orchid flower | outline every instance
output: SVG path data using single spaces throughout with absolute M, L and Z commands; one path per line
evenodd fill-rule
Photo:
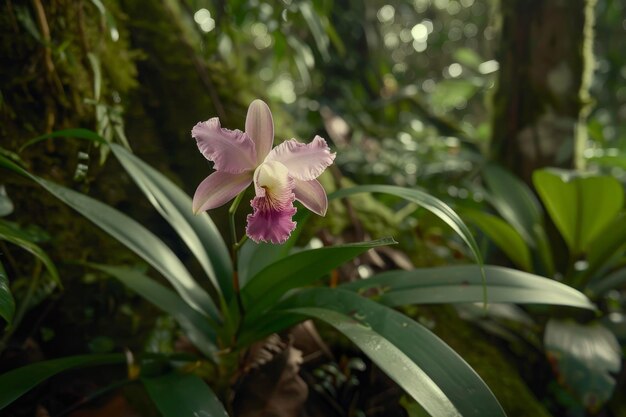
M 196 213 L 221 206 L 235 197 L 254 182 L 255 196 L 250 202 L 254 212 L 247 216 L 246 234 L 256 242 L 262 241 L 276 243 L 284 243 L 297 225 L 292 219 L 297 210 L 292 203 L 297 199 L 308 209 L 321 216 L 325 215 L 328 203 L 325 191 L 316 178 L 332 163 L 335 157 L 322 137 L 317 136 L 308 145 L 291 138 L 272 149 L 274 133 L 272 114 L 266 103 L 257 99 L 250 104 L 245 124 L 245 131 L 222 129 L 218 118 L 212 118 L 207 121 L 198 123 L 192 130 L 192 136 L 196 139 L 199 150 L 208 160 L 214 162 L 215 171 L 200 183 L 193 198 L 193 211 Z

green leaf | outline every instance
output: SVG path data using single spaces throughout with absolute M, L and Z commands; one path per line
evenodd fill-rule
M 383 193 L 397 196 L 411 202 L 418 204 L 438 217 L 452 228 L 463 240 L 468 246 L 478 264 L 482 265 L 483 261 L 478 246 L 475 241 L 471 232 L 456 212 L 443 202 L 436 198 L 420 190 L 387 185 L 363 185 L 339 190 L 334 192 L 328 196 L 329 201 L 337 198 L 341 198 L 361 193 Z
M 341 285 L 340 288 L 361 292 L 372 290 L 377 302 L 390 306 L 399 306 L 412 304 L 465 303 L 482 302 L 482 280 L 479 267 L 473 265 L 442 267 L 417 269 L 410 271 L 393 271 L 385 272 L 363 280 Z M 494 266 L 485 266 L 484 270 L 487 277 L 489 299 L 489 303 L 513 303 L 562 305 L 595 310 L 593 304 L 581 293 L 575 289 L 556 281 L 513 269 Z
M 466 225 L 454 210 L 440 200 L 420 190 L 388 185 L 363 185 L 339 190 L 334 192 L 328 196 L 329 201 L 338 198 L 346 197 L 354 194 L 363 193 L 374 193 L 378 192 L 397 196 L 411 202 L 415 203 L 431 212 L 447 224 L 460 236 L 470 249 L 476 261 L 481 267 L 481 272 L 485 290 L 483 294 L 483 299 L 485 303 L 487 302 L 486 283 L 484 275 L 482 271 L 483 260 L 479 249 L 472 234 Z
M 539 202 L 531 190 L 526 184 L 506 170 L 496 164 L 487 164 L 483 169 L 483 177 L 490 191 L 489 201 L 504 220 L 516 230 L 530 247 L 535 248 L 545 269 L 544 273 L 548 276 L 553 276 L 555 268 L 551 249 L 543 223 L 543 211 Z
M 498 402 L 484 382 L 466 362 L 440 339 L 424 327 L 402 314 L 387 307 L 340 289 L 317 288 L 301 290 L 276 309 L 321 319 L 329 323 L 347 336 L 433 416 L 505 416 Z
M 626 244 L 626 213 L 622 212 L 610 222 L 596 238 L 590 243 L 587 254 L 587 260 L 588 264 L 587 268 L 579 273 L 574 282 L 584 282 L 591 278 L 598 271 L 607 265 L 616 254 L 623 249 Z
M 15 311 L 15 303 L 14 299 L 10 290 L 8 278 L 5 269 L 0 261 L 0 316 L 6 320 L 8 324 L 11 324 Z
M 402 351 L 383 336 L 360 322 L 356 321 L 351 317 L 328 309 L 305 307 L 291 309 L 290 313 L 301 314 L 327 322 L 349 338 L 354 343 L 393 380 L 415 399 L 433 416 L 461 416 L 451 401 L 429 376 Z
M 610 273 L 603 277 L 593 280 L 587 285 L 586 290 L 591 291 L 593 295 L 601 295 L 612 289 L 618 289 L 622 287 L 626 282 L 626 268 L 621 268 L 617 270 Z
M 5 186 L 2 184 L 0 184 L 0 217 L 3 217 L 13 213 L 14 209 L 13 203 L 7 194 Z
M 214 358 L 217 348 L 215 344 L 215 332 L 205 317 L 192 308 L 173 292 L 139 271 L 127 268 L 88 263 L 87 266 L 100 270 L 114 277 L 138 294 L 160 309 L 171 315 L 182 327 L 192 343 L 204 354 L 210 358 Z
M 533 182 L 552 219 L 562 235 L 574 256 L 585 252 L 590 248 L 590 244 L 609 223 L 613 221 L 623 206 L 624 192 L 618 180 L 609 176 L 582 176 L 572 172 L 553 169 L 546 169 L 533 172 Z
M 55 283 L 61 287 L 62 285 L 57 269 L 55 265 L 44 250 L 34 243 L 24 238 L 24 234 L 8 226 L 4 221 L 0 220 L 0 240 L 4 240 L 16 245 L 29 252 L 41 261 Z
M 123 354 L 105 354 L 103 355 L 85 355 L 69 357 L 38 362 L 16 369 L 0 375 L 0 409 L 4 408 L 31 389 L 45 380 L 61 372 L 74 368 L 89 366 L 106 365 L 126 362 Z
M 490 192 L 489 201 L 503 218 L 507 222 L 522 236 L 527 243 L 533 247 L 537 246 L 534 234 L 537 227 L 542 227 L 543 217 L 541 206 L 528 186 L 519 179 L 506 170 L 499 166 L 494 164 L 487 164 L 483 169 L 483 177 Z
M 330 60 L 330 56 L 328 50 L 329 39 L 324 30 L 320 21 L 320 17 L 315 14 L 310 2 L 306 1 L 303 1 L 298 3 L 300 11 L 306 23 L 307 24 L 316 44 L 318 50 L 324 61 L 328 62 Z
M 493 215 L 475 210 L 464 210 L 461 214 L 463 218 L 474 224 L 488 236 L 500 250 L 501 250 L 519 267 L 527 271 L 532 271 L 532 263 L 530 251 L 528 247 L 518 232 L 510 225 L 501 219 Z
M 433 106 L 440 107 L 444 109 L 450 109 L 467 102 L 478 90 L 478 86 L 468 80 L 460 79 L 452 79 L 439 82 L 435 84 L 435 89 L 432 93 L 430 99 Z
M 379 240 L 328 247 L 299 252 L 282 259 L 270 265 L 254 276 L 242 290 L 241 294 L 246 310 L 246 319 L 252 319 L 274 304 L 288 291 L 294 288 L 310 285 L 333 269 L 354 258 L 372 248 L 396 243 L 392 238 L 386 238 Z
M 159 377 L 151 378 L 142 378 L 141 380 L 150 397 L 157 407 L 163 417 L 228 417 L 226 410 L 209 386 L 200 377 L 190 374 L 186 374 L 170 373 Z
M 201 265 L 216 289 L 223 294 L 226 300 L 230 300 L 232 293 L 232 268 L 228 249 L 215 225 L 206 212 L 196 215 L 192 213 L 192 199 L 166 177 L 132 154 L 122 146 L 112 144 L 111 148 L 113 153 L 159 213 L 164 217 L 190 249 Z
M 101 144 L 106 144 L 106 142 L 101 136 L 94 132 L 88 129 L 78 128 L 73 129 L 68 129 L 56 131 L 51 133 L 39 136 L 28 141 L 20 147 L 20 152 L 26 148 L 34 144 L 42 141 L 47 139 L 58 138 L 75 138 L 82 139 Z
M 182 263 L 167 245 L 146 228 L 131 218 L 109 206 L 87 196 L 48 181 L 29 173 L 8 159 L 0 155 L 0 166 L 14 171 L 35 181 L 53 195 L 77 211 L 134 252 L 165 276 L 187 303 L 197 310 L 209 315 L 214 321 L 219 321 L 219 316 L 214 303 L 208 295 L 193 279 Z
M 618 373 L 621 368 L 622 355 L 620 346 L 613 333 L 599 323 L 592 323 L 583 325 L 570 321 L 560 321 L 552 319 L 547 324 L 544 337 L 544 342 L 550 362 L 554 364 L 558 379 L 575 392 L 584 405 L 593 412 L 598 410 L 603 404 L 611 398 L 616 382 L 613 375 Z
M 100 68 L 100 62 L 97 56 L 90 52 L 86 54 L 90 63 L 92 71 L 94 75 L 93 81 L 94 83 L 94 99 L 97 103 L 100 99 L 101 86 L 102 80 Z
M 472 49 L 463 47 L 455 50 L 453 54 L 454 58 L 460 63 L 475 70 L 477 70 L 480 65 L 484 60 Z

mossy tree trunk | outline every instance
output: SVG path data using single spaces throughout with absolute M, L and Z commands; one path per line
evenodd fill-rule
M 492 159 L 498 161 L 529 183 L 533 170 L 547 166 L 555 166 L 567 168 L 582 167 L 582 151 L 586 138 L 585 120 L 588 112 L 589 90 L 593 65 L 592 43 L 593 39 L 593 11 L 595 0 L 507 0 L 501 2 L 502 27 L 499 57 L 500 70 L 497 90 L 494 99 L 494 117 L 492 127 Z

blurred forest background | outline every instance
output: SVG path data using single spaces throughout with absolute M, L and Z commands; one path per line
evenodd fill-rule
M 66 128 L 89 128 L 108 140 L 128 147 L 191 194 L 210 169 L 189 135 L 192 125 L 217 115 L 225 126 L 243 128 L 247 106 L 255 98 L 265 99 L 273 110 L 278 141 L 294 137 L 307 141 L 319 133 L 337 152 L 336 169 L 323 180 L 330 190 L 346 184 L 380 183 L 422 188 L 445 201 L 473 222 L 485 253 L 492 263 L 521 266 L 551 277 L 562 278 L 575 263 L 552 222 L 545 229 L 555 245 L 553 265 L 514 259 L 495 244 L 472 213 L 488 210 L 495 203 L 482 169 L 495 162 L 532 188 L 532 172 L 545 166 L 584 169 L 626 182 L 626 4 L 621 0 L 372 0 L 158 0 L 5 0 L 0 7 L 0 152 L 45 177 L 105 201 L 168 237 L 183 259 L 190 257 L 145 200 L 136 198 L 136 189 L 106 148 L 74 140 L 47 141 L 23 148 L 31 138 Z M 7 229 L 21 232 L 21 243 L 0 239 L 0 257 L 18 307 L 13 327 L 3 332 L 0 342 L 0 372 L 41 359 L 81 353 L 147 349 L 157 351 L 176 350 L 176 324 L 118 283 L 79 265 L 81 261 L 142 264 L 134 255 L 28 181 L 3 171 L 0 175 L 0 235 Z M 472 325 L 480 314 L 470 308 L 417 307 L 410 311 L 464 357 L 490 386 L 510 416 L 591 415 L 626 416 L 625 372 L 609 382 L 591 377 L 573 389 L 562 383 L 567 376 L 555 376 L 535 330 L 546 323 L 546 310 L 536 310 L 536 322 L 523 324 L 514 337 L 509 328 L 493 321 Z M 469 252 L 436 217 L 390 200 L 368 198 L 353 206 L 334 205 L 327 216 L 310 224 L 303 238 L 332 243 L 393 235 L 402 249 L 361 261 L 342 272 L 363 277 L 389 263 L 428 266 L 468 262 Z M 347 360 L 360 355 L 340 342 L 339 360 L 309 373 L 314 384 L 335 384 L 332 398 L 340 409 L 354 406 L 363 415 L 401 415 L 377 413 L 376 402 L 402 403 L 395 412 L 421 416 L 397 387 L 387 397 L 362 395 L 356 401 L 349 383 L 338 383 L 332 372 L 366 372 Z M 72 403 L 111 378 L 106 370 L 41 388 L 9 410 L 9 416 L 27 416 L 40 406 L 56 417 Z M 607 312 L 605 324 L 622 344 L 626 339 L 624 283 L 597 299 Z M 57 285 L 41 256 L 36 262 L 23 248 L 35 253 L 41 247 L 57 267 L 64 288 Z M 211 215 L 222 230 L 227 231 L 226 210 L 220 209 Z M 141 392 L 131 393 L 122 399 L 141 409 Z

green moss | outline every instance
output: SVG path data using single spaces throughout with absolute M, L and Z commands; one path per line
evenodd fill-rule
M 516 368 L 503 355 L 495 345 L 486 340 L 484 336 L 470 324 L 460 319 L 454 309 L 448 306 L 439 306 L 435 307 L 419 307 L 418 313 L 434 323 L 433 331 L 458 353 L 472 366 L 491 389 L 509 417 L 550 417 L 549 413 L 533 394 L 519 374 Z

